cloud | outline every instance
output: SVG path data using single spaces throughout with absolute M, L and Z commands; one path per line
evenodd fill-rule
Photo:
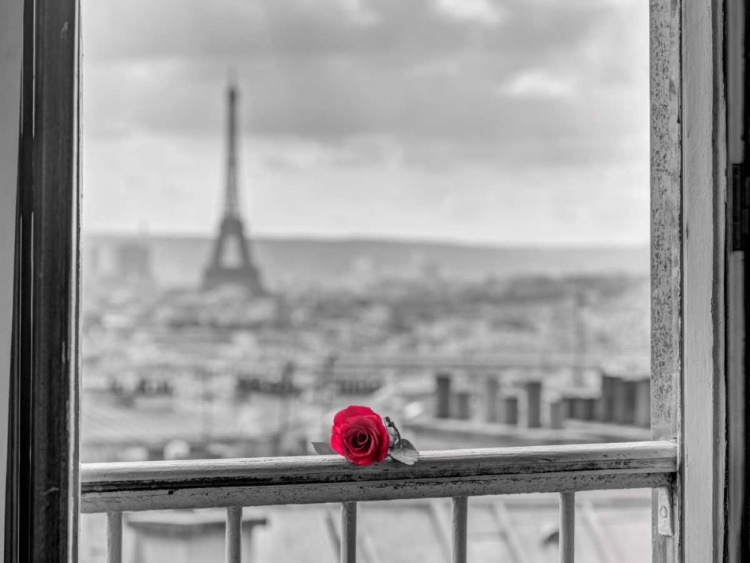
M 535 69 L 529 69 L 511 77 L 498 88 L 498 92 L 502 95 L 513 97 L 530 98 L 536 97 L 545 98 L 571 97 L 575 92 L 576 86 L 572 80 L 556 76 L 548 71 Z
M 84 60 L 84 142 L 94 147 L 128 147 L 128 158 L 137 158 L 132 144 L 161 141 L 185 149 L 211 144 L 222 148 L 225 84 L 232 68 L 240 78 L 243 146 L 260 152 L 256 164 L 270 182 L 295 181 L 292 176 L 328 178 L 332 182 L 351 180 L 332 171 L 348 170 L 371 175 L 381 169 L 395 170 L 413 180 L 404 190 L 429 182 L 448 171 L 456 181 L 480 168 L 483 181 L 541 170 L 552 177 L 560 168 L 591 180 L 590 170 L 648 169 L 648 7 L 640 0 L 228 0 L 132 0 L 83 2 Z M 156 174 L 157 160 L 148 158 L 149 166 L 136 165 L 135 175 Z M 336 187 L 316 184 L 322 202 L 333 196 Z M 607 189 L 637 190 L 634 184 L 612 181 Z
M 504 12 L 498 5 L 493 3 L 489 0 L 437 0 L 437 7 L 438 11 L 449 17 L 461 20 L 474 22 L 486 25 L 496 25 L 503 21 L 504 17 Z
M 515 57 L 525 53 L 530 60 L 543 53 L 565 48 L 608 18 L 620 17 L 639 2 L 631 0 L 623 7 L 603 1 L 595 2 L 578 0 L 547 2 L 539 0 L 310 0 L 216 0 L 210 3 L 199 0 L 133 0 L 127 3 L 101 0 L 83 4 L 87 56 L 102 60 L 145 58 L 196 58 L 200 59 L 286 57 L 312 58 L 343 53 L 380 56 L 390 53 L 401 57 L 439 55 L 463 49 L 468 45 L 494 51 L 502 51 Z
M 557 5 L 519 0 L 502 6 L 489 0 L 387 0 L 380 2 L 361 0 L 275 0 L 206 2 L 166 0 L 138 9 L 139 0 L 130 3 L 88 2 L 93 29 L 86 40 L 87 82 L 97 82 L 93 99 L 102 112 L 91 116 L 94 121 L 121 121 L 146 130 L 203 133 L 214 129 L 223 86 L 230 67 L 236 67 L 242 78 L 246 130 L 253 135 L 329 141 L 359 136 L 392 135 L 407 146 L 428 140 L 499 143 L 552 135 L 579 138 L 596 130 L 596 114 L 581 126 L 589 101 L 608 76 L 611 59 L 597 60 L 608 47 L 602 40 L 591 51 L 591 40 L 602 27 L 609 28 L 629 9 L 576 2 Z M 554 103 L 577 87 L 585 88 L 576 105 Z M 633 73 L 622 62 L 614 61 L 624 74 Z M 496 25 L 476 28 L 476 20 Z M 628 119 L 617 125 L 627 129 Z M 625 76 L 626 86 L 635 77 Z M 497 91 L 508 95 L 498 100 Z

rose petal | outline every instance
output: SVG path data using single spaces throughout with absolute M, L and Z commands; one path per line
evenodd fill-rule
M 345 448 L 340 435 L 337 431 L 333 430 L 330 441 L 330 445 L 332 449 L 341 455 L 345 455 Z
M 342 410 L 335 415 L 331 433 L 331 447 L 351 462 L 360 465 L 369 465 L 383 460 L 387 455 L 390 445 L 390 437 L 382 417 L 368 407 L 354 405 Z
M 364 416 L 373 415 L 379 417 L 371 408 L 364 406 L 352 405 L 338 412 L 334 418 L 334 427 L 342 424 L 349 418 L 356 416 Z

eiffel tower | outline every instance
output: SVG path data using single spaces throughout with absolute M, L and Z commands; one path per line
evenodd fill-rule
M 237 175 L 237 107 L 238 92 L 235 84 L 230 84 L 227 91 L 228 105 L 227 138 L 227 168 L 225 202 L 224 212 L 210 262 L 204 273 L 203 289 L 208 290 L 227 285 L 244 287 L 251 296 L 265 295 L 265 291 L 257 268 L 253 263 L 248 242 L 245 236 L 243 220 L 240 212 Z M 236 263 L 227 263 L 226 255 L 230 245 L 235 247 Z

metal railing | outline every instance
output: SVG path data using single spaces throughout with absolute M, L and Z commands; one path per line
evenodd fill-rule
M 81 468 L 81 509 L 83 513 L 107 513 L 107 556 L 110 563 L 122 562 L 122 513 L 130 511 L 227 507 L 226 562 L 240 562 L 241 548 L 242 507 L 342 502 L 340 556 L 341 563 L 356 562 L 357 502 L 364 501 L 452 497 L 452 562 L 467 562 L 468 496 L 554 492 L 560 493 L 560 562 L 574 562 L 575 496 L 576 491 L 641 488 L 670 489 L 677 467 L 677 446 L 671 442 L 655 441 L 613 444 L 547 446 L 423 452 L 417 465 L 407 466 L 388 461 L 373 466 L 357 467 L 336 456 L 311 456 L 279 458 L 87 464 Z

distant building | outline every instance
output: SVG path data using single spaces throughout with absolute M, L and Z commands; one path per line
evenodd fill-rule
M 237 123 L 236 108 L 238 93 L 236 85 L 231 85 L 228 89 L 227 165 L 225 201 L 224 212 L 210 262 L 204 273 L 203 288 L 209 290 L 228 285 L 244 287 L 252 297 L 265 294 L 259 271 L 253 262 L 249 244 L 245 232 L 244 223 L 240 212 L 237 171 Z M 232 258 L 227 257 L 231 249 L 235 249 Z
M 153 275 L 151 265 L 151 255 L 149 246 L 143 242 L 124 242 L 119 244 L 115 249 L 116 275 L 121 281 L 128 282 L 149 282 L 153 281 Z

